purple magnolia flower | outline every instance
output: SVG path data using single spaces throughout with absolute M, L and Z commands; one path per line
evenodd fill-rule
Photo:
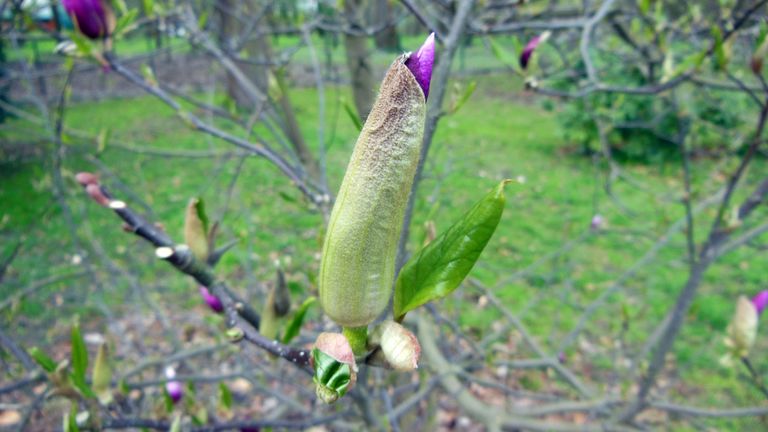
M 113 13 L 109 5 L 102 0 L 62 0 L 63 6 L 71 17 L 75 25 L 82 34 L 91 39 L 102 39 L 107 37 L 114 28 L 115 22 Z
M 200 285 L 199 287 L 199 291 L 205 302 L 214 312 L 219 313 L 223 313 L 224 309 L 223 305 L 220 299 L 211 293 L 210 292 L 207 287 Z
M 526 69 L 535 50 L 539 45 L 547 40 L 552 33 L 546 30 L 545 32 L 531 39 L 525 47 L 519 59 L 519 62 L 522 69 Z
M 752 302 L 756 309 L 759 316 L 768 305 L 768 290 L 763 290 L 756 295 L 752 298 Z
M 435 44 L 435 34 L 431 33 L 416 53 L 409 56 L 405 63 L 408 68 L 413 74 L 416 80 L 422 89 L 426 100 L 428 96 L 433 67 L 434 62 Z
M 168 381 L 165 386 L 168 394 L 174 404 L 178 402 L 182 399 L 183 395 L 183 387 L 180 381 Z
M 605 221 L 602 215 L 598 214 L 597 214 L 593 216 L 593 217 L 590 224 L 590 228 L 593 230 L 599 230 L 604 227 Z
M 178 402 L 182 399 L 183 395 L 183 387 L 182 383 L 173 379 L 176 375 L 175 369 L 169 365 L 165 370 L 165 375 L 168 380 L 165 385 L 165 389 L 174 404 Z

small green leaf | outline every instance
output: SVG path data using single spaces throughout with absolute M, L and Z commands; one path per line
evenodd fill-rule
M 46 372 L 51 373 L 55 371 L 57 367 L 56 362 L 41 350 L 37 347 L 32 347 L 29 351 L 30 356 L 34 359 L 36 363 L 42 367 Z
M 169 429 L 169 432 L 181 432 L 181 414 L 177 414 L 174 419 Z
M 209 230 L 209 219 L 205 210 L 204 202 L 202 198 L 198 197 L 195 204 L 195 208 L 197 215 L 202 222 L 204 231 L 207 233 Z
M 230 410 L 232 406 L 233 402 L 233 397 L 231 392 L 228 388 L 225 383 L 221 382 L 219 384 L 220 400 L 221 404 L 226 410 Z
M 363 125 L 357 113 L 355 108 L 346 100 L 342 100 L 342 105 L 346 113 L 355 126 L 358 131 L 362 130 Z
M 208 11 L 203 11 L 200 15 L 198 19 L 198 23 L 197 24 L 199 29 L 204 29 L 208 20 L 209 16 L 209 15 Z
M 198 426 L 202 426 L 208 424 L 208 413 L 207 409 L 203 406 L 199 406 L 196 411 L 192 415 L 192 422 Z
M 758 36 L 756 40 L 755 46 L 758 47 L 766 40 L 766 36 L 768 35 L 768 23 L 767 23 L 763 20 L 761 20 L 759 25 L 759 29 Z
M 119 35 L 127 32 L 131 30 L 135 27 L 134 24 L 138 15 L 138 9 L 132 8 L 119 17 L 115 27 L 114 34 Z
M 166 386 L 163 386 L 162 393 L 164 406 L 167 413 L 169 413 L 173 411 L 174 407 L 174 402 L 167 390 Z
M 206 215 L 203 202 L 201 198 L 192 198 L 189 202 L 186 208 L 184 226 L 184 241 L 191 250 L 196 258 L 201 261 L 206 261 L 210 253 L 209 234 L 209 222 Z
M 75 44 L 79 52 L 86 57 L 90 57 L 92 53 L 93 49 L 90 41 L 78 32 L 76 31 L 72 31 L 67 34 Z
M 316 302 L 317 298 L 313 296 L 308 298 L 307 298 L 299 308 L 286 328 L 285 331 L 282 342 L 286 345 L 288 343 L 299 334 L 300 330 L 309 307 Z
M 446 296 L 457 288 L 472 268 L 495 231 L 497 227 L 504 209 L 505 199 L 503 192 L 506 179 L 478 202 L 458 221 L 408 261 L 402 269 L 396 281 L 393 308 L 394 318 L 401 322 L 406 313 L 432 300 Z
M 155 10 L 154 9 L 154 1 L 152 0 L 142 0 L 142 4 L 144 13 L 147 18 L 152 18 L 154 15 Z
M 685 58 L 675 69 L 670 78 L 679 76 L 681 74 L 693 69 L 698 69 L 706 58 L 707 54 L 706 50 L 700 52 L 692 54 Z
M 158 87 L 158 82 L 154 73 L 153 69 L 147 64 L 142 64 L 140 67 L 140 71 L 146 83 L 153 87 Z
M 105 150 L 106 146 L 109 136 L 109 129 L 103 127 L 96 138 L 97 146 L 96 153 L 99 154 Z
M 349 364 L 343 363 L 338 361 L 329 355 L 324 353 L 318 349 L 314 347 L 312 354 L 314 360 L 315 374 L 313 380 L 316 384 L 331 392 L 332 396 L 330 401 L 326 400 L 329 403 L 333 401 L 333 395 L 337 399 L 345 394 L 351 381 L 351 369 Z
M 295 203 L 298 201 L 294 197 L 283 191 L 279 191 L 281 192 L 278 192 L 281 198 L 287 202 L 291 203 Z
M 496 58 L 507 66 L 516 71 L 518 67 L 518 61 L 515 55 L 507 50 L 499 43 L 495 39 L 488 37 L 487 39 L 489 43 L 491 50 L 493 54 Z
M 649 12 L 650 8 L 651 1 L 649 0 L 638 0 L 638 7 L 642 13 L 642 14 L 646 14 Z
M 123 14 L 127 13 L 128 9 L 126 4 L 124 0 L 113 0 L 113 4 L 115 5 L 117 10 L 122 14 Z
M 465 87 L 463 92 L 455 101 L 453 105 L 450 110 L 451 114 L 455 113 L 464 105 L 474 92 L 477 86 L 477 81 L 473 80 Z
M 79 324 L 75 324 L 72 328 L 71 333 L 71 361 L 73 373 L 72 372 L 74 383 L 79 388 L 81 384 L 87 387 L 85 378 L 89 360 L 88 357 L 88 352 L 83 338 L 80 331 Z
M 714 48 L 715 62 L 716 70 L 725 70 L 727 66 L 728 60 L 725 48 L 723 42 L 723 35 L 721 30 L 719 26 L 713 24 L 711 31 L 712 35 L 714 39 Z
M 107 343 L 102 343 L 99 347 L 92 371 L 92 387 L 99 401 L 102 405 L 108 405 L 112 400 L 111 382 L 112 372 Z
M 63 421 L 63 428 L 64 432 L 79 432 L 79 428 L 77 424 L 77 404 L 73 403 L 71 406 L 70 412 L 64 414 Z
M 270 70 L 267 74 L 267 94 L 272 100 L 279 101 L 283 98 L 286 92 L 285 85 L 282 79 L 282 72 L 278 70 L 275 74 Z

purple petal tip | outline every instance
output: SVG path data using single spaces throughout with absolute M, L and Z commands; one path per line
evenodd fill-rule
M 62 3 L 64 7 L 81 33 L 91 39 L 100 39 L 106 37 L 110 31 L 110 18 L 111 10 L 108 5 L 104 4 L 102 0 L 63 0 Z
M 526 69 L 535 50 L 540 44 L 546 41 L 549 37 L 551 33 L 549 31 L 545 31 L 545 32 L 531 39 L 525 47 L 519 59 L 519 62 L 522 69 Z
M 768 290 L 763 290 L 753 297 L 752 301 L 759 315 L 761 314 L 768 304 Z
M 168 381 L 166 384 L 166 390 L 173 403 L 177 403 L 182 399 L 183 395 L 183 388 L 182 384 L 178 381 Z
M 219 298 L 212 294 L 210 292 L 207 288 L 201 285 L 199 288 L 199 291 L 205 302 L 214 312 L 219 313 L 223 312 L 224 308 Z
M 412 53 L 405 62 L 406 67 L 412 72 L 417 82 L 421 86 L 426 100 L 428 96 L 434 62 L 435 46 L 435 34 L 431 33 L 416 53 Z

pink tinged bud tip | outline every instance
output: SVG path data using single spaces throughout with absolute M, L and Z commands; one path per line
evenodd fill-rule
M 411 53 L 406 60 L 405 64 L 412 73 L 423 91 L 426 100 L 428 96 L 433 68 L 434 63 L 435 45 L 435 34 L 431 33 L 423 44 L 415 54 Z
M 183 387 L 180 381 L 168 381 L 165 386 L 167 392 L 174 404 L 178 402 L 182 399 L 183 395 Z
M 91 184 L 98 184 L 98 178 L 95 174 L 87 172 L 80 172 L 75 175 L 75 179 L 80 185 L 84 187 Z
M 199 291 L 205 302 L 214 312 L 219 313 L 223 313 L 224 309 L 223 305 L 220 299 L 214 295 L 205 287 L 201 285 L 199 288 Z
M 103 0 L 62 0 L 63 6 L 71 17 L 77 28 L 82 34 L 91 39 L 101 39 L 108 36 L 114 23 L 114 19 L 111 9 L 105 4 Z
M 752 302 L 755 307 L 759 316 L 760 316 L 768 304 L 768 290 L 763 290 L 753 297 Z
M 551 34 L 548 30 L 530 40 L 523 50 L 519 59 L 519 62 L 522 69 L 526 69 L 535 50 L 539 45 L 547 40 Z
M 100 205 L 105 207 L 109 207 L 110 203 L 110 199 L 106 197 L 102 191 L 100 186 L 96 183 L 92 183 L 85 186 L 86 193 L 96 202 Z

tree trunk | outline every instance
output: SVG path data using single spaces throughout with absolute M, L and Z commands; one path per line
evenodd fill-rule
M 375 44 L 378 49 L 384 50 L 390 52 L 399 52 L 403 51 L 400 42 L 397 30 L 392 19 L 392 10 L 390 0 L 374 0 L 371 9 L 373 15 L 371 22 L 383 22 L 387 23 L 386 27 L 375 35 Z
M 347 33 L 344 37 L 347 64 L 350 76 L 354 101 L 358 114 L 362 121 L 366 119 L 375 98 L 375 86 L 372 66 L 370 60 L 370 52 L 368 46 L 368 37 L 364 35 L 356 35 Z M 360 31 L 365 28 L 362 24 L 363 0 L 346 0 L 344 4 L 345 11 L 350 27 L 354 30 Z
M 217 9 L 220 19 L 220 42 L 227 52 L 243 53 L 248 61 L 236 61 L 237 66 L 254 85 L 264 94 L 270 94 L 270 74 L 280 82 L 281 89 L 272 107 L 282 118 L 282 131 L 310 176 L 317 178 L 318 173 L 318 164 L 307 146 L 300 129 L 288 94 L 288 86 L 284 85 L 280 71 L 275 71 L 271 65 L 272 53 L 266 14 L 262 8 L 270 6 L 260 4 L 259 0 L 217 0 Z M 249 92 L 244 90 L 236 78 L 231 74 L 227 74 L 226 81 L 228 95 L 240 108 L 253 109 L 258 101 Z M 260 17 L 258 22 L 251 22 L 252 17 Z

